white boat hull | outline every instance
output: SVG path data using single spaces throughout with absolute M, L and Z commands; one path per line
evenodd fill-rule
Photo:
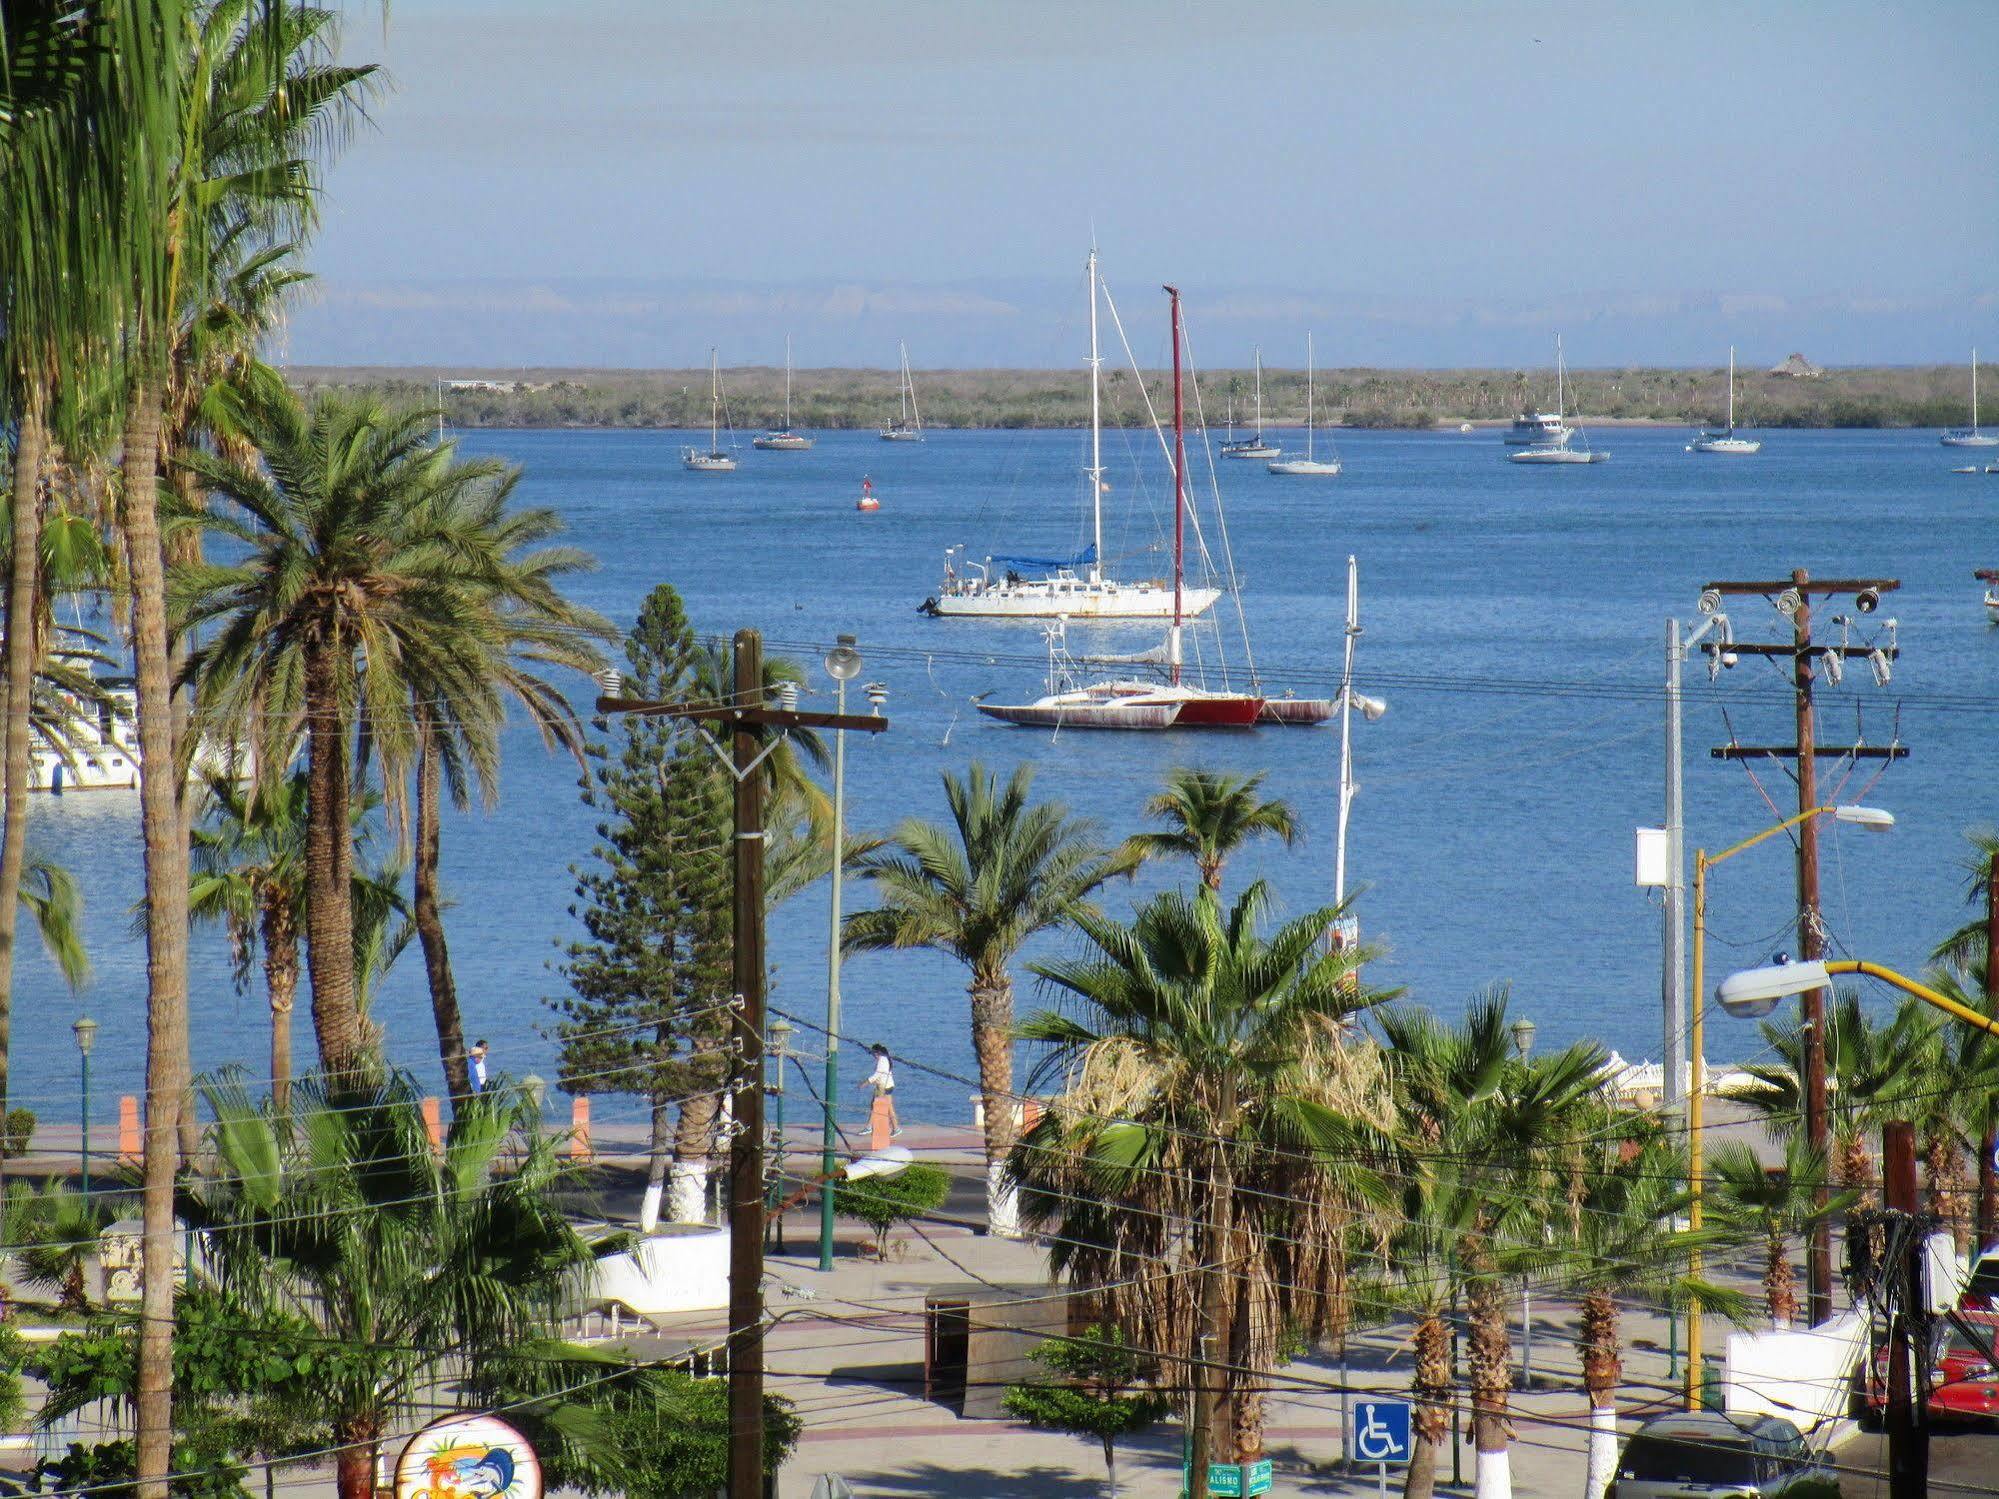
M 706 473 L 721 473 L 734 472 L 737 467 L 737 459 L 725 453 L 715 452 L 703 453 L 689 450 L 683 454 L 683 467 L 688 471 Z
M 938 617 L 1037 619 L 1161 619 L 1173 616 L 1174 596 L 1171 588 L 1149 583 L 1072 584 L 1029 582 L 1016 585 L 1004 584 L 939 595 L 926 603 L 923 611 Z M 1190 617 L 1205 613 L 1221 597 L 1218 589 L 1188 588 L 1183 591 L 1183 612 Z
M 1557 465 L 1586 465 L 1605 461 L 1609 454 L 1565 446 L 1549 445 L 1522 449 L 1507 455 L 1508 461 L 1518 464 Z
M 1988 589 L 1984 597 L 1984 604 L 1990 620 L 1995 624 L 1999 624 L 1999 589 Z
M 882 429 L 879 433 L 880 440 L 895 442 L 920 442 L 924 440 L 920 432 L 913 430 L 902 430 Z
M 1761 452 L 1762 441 L 1733 437 L 1697 438 L 1687 445 L 1687 452 L 1725 455 L 1751 455 Z
M 1940 438 L 1940 444 L 1947 447 L 1962 448 L 1987 448 L 1999 446 L 1999 437 L 1981 433 L 1950 432 Z
M 1224 445 L 1220 451 L 1223 458 L 1247 460 L 1277 458 L 1281 453 L 1281 447 L 1268 444 L 1238 444 L 1236 445 Z
M 769 451 L 807 451 L 813 447 L 815 439 L 792 434 L 761 435 L 753 439 L 752 446 L 757 449 Z
M 1332 477 L 1341 474 L 1341 464 L 1338 460 L 1330 461 L 1294 459 L 1269 462 L 1267 472 L 1279 475 Z
M 1070 694 L 1025 705 L 977 705 L 981 714 L 1018 726 L 1057 729 L 1131 730 L 1159 730 L 1172 727 L 1181 712 L 1179 703 L 1136 703 L 1075 700 Z

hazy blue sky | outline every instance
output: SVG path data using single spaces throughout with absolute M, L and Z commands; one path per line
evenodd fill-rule
M 1144 360 L 1160 354 L 1157 283 L 1183 286 L 1203 363 L 1241 363 L 1252 339 L 1293 365 L 1310 325 L 1326 364 L 1543 364 L 1559 327 L 1577 364 L 1717 362 L 1731 340 L 1766 365 L 1795 347 L 1826 363 L 1962 359 L 1975 340 L 1999 354 L 1999 89 L 1999 3 L 1473 3 L 1409 0 L 1242 3 L 869 3 L 865 0 L 393 0 L 386 31 L 372 3 L 348 8 L 348 53 L 385 61 L 395 81 L 336 170 L 314 259 L 324 286 L 294 318 L 288 352 L 296 361 L 658 365 L 778 361 L 789 330 L 801 364 L 891 364 L 900 337 L 918 365 L 1067 364 L 1076 358 L 1080 265 L 1093 229 Z

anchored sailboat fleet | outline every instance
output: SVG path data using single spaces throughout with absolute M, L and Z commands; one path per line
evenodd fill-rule
M 1687 452 L 1727 455 L 1752 455 L 1761 451 L 1762 441 L 1737 436 L 1735 422 L 1735 348 L 1731 344 L 1729 352 L 1727 423 L 1724 429 L 1718 430 L 1703 428 L 1686 446 Z
M 899 344 L 900 364 L 900 413 L 879 428 L 879 437 L 885 441 L 918 442 L 923 440 L 921 418 L 911 376 L 906 344 Z
M 1978 365 L 1975 347 L 1971 356 L 1971 425 L 1967 428 L 1950 429 L 1939 439 L 1943 446 L 1981 448 L 1999 446 L 1999 437 L 1982 433 L 1979 427 L 1978 414 L 1977 375 Z
M 1562 338 L 1557 334 L 1557 403 L 1548 430 L 1560 434 L 1545 438 L 1506 455 L 1509 461 L 1521 464 L 1564 465 L 1586 465 L 1606 461 L 1608 454 L 1590 450 L 1586 434 L 1567 424 L 1564 414 L 1565 388 L 1565 365 Z M 1509 434 L 1507 441 L 1510 445 L 1514 438 Z M 1524 417 L 1515 423 L 1516 430 Z M 1545 415 L 1534 420 L 1546 420 Z
M 1307 341 L 1307 391 L 1306 430 L 1307 452 L 1304 458 L 1278 459 L 1267 463 L 1268 472 L 1279 475 L 1333 477 L 1341 473 L 1341 464 L 1337 457 L 1327 460 L 1316 460 L 1314 453 L 1314 355 L 1312 334 L 1308 330 Z
M 795 432 L 792 427 L 792 364 L 791 341 L 787 335 L 785 346 L 785 404 L 784 421 L 781 428 L 764 432 L 753 438 L 752 445 L 755 449 L 780 451 L 806 451 L 813 447 L 815 439 Z
M 719 388 L 719 368 L 717 351 L 711 347 L 711 440 L 709 448 L 706 452 L 690 446 L 683 449 L 683 467 L 690 471 L 708 473 L 724 473 L 736 471 L 737 463 L 735 456 L 719 447 L 719 431 L 721 410 Z
M 1089 461 L 1086 471 L 1092 539 L 1084 550 L 1073 557 L 1057 558 L 997 554 L 978 562 L 955 560 L 963 548 L 951 548 L 945 553 L 944 575 L 939 591 L 922 605 L 923 612 L 939 617 L 1122 619 L 1161 619 L 1179 612 L 1198 617 L 1220 598 L 1220 590 L 1202 587 L 1169 589 L 1160 581 L 1121 582 L 1109 575 L 1104 564 L 1102 499 L 1105 490 L 1101 422 L 1101 366 L 1098 313 L 1100 290 L 1098 258 L 1093 248 L 1087 260 L 1090 342 L 1088 365 L 1091 419 Z M 1044 569 L 1040 576 L 1026 577 L 1020 568 Z

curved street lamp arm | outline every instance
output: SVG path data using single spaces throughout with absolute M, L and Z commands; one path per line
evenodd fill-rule
M 1882 965 L 1860 960 L 1833 960 L 1825 963 L 1826 973 L 1834 975 L 1852 973 L 1876 978 L 1941 1010 L 1962 1022 L 1999 1038 L 1999 1022 L 1959 1002 Z

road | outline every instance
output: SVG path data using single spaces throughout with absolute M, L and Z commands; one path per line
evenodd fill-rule
M 1978 1432 L 1959 1428 L 1936 1432 L 1931 1441 L 1930 1494 L 1999 1495 L 1999 1431 Z M 1839 1450 L 1838 1459 L 1847 1493 L 1886 1493 L 1887 1452 L 1885 1435 L 1864 1433 Z M 1878 1486 L 1853 1471 L 1879 1475 Z

